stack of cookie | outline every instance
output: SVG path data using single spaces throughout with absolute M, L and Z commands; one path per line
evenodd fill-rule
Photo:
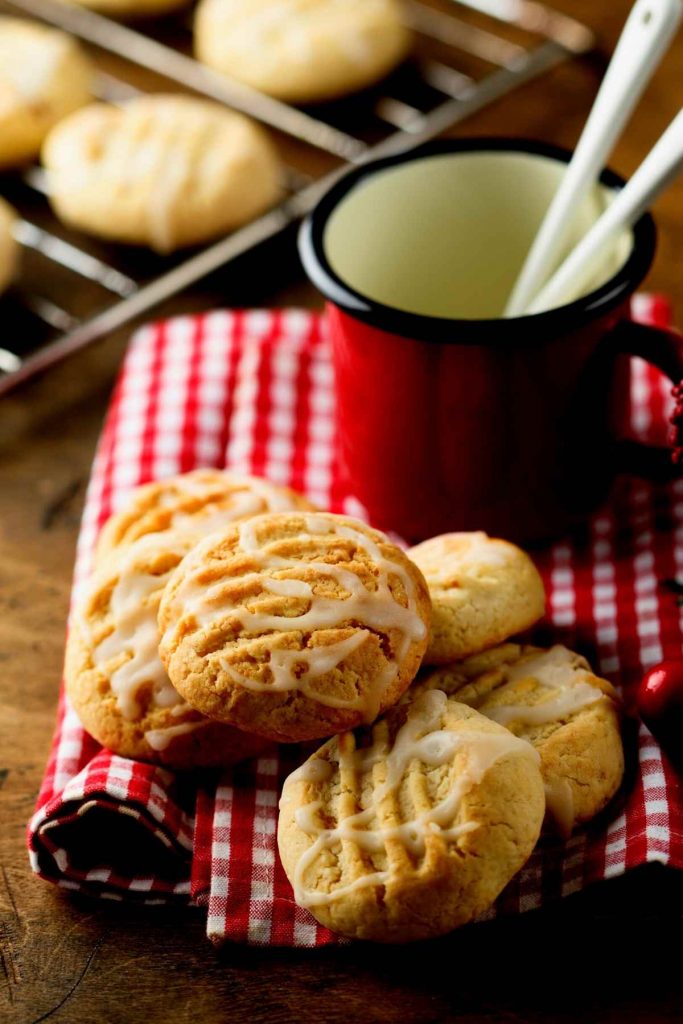
M 266 743 L 328 740 L 285 781 L 278 834 L 281 859 L 298 901 L 322 923 L 344 935 L 384 941 L 405 941 L 442 934 L 483 912 L 527 859 L 537 842 L 547 810 L 564 834 L 601 810 L 620 784 L 623 766 L 616 696 L 608 683 L 595 677 L 583 659 L 562 647 L 542 650 L 504 641 L 533 624 L 544 612 L 543 585 L 530 559 L 515 546 L 477 534 L 452 534 L 403 552 L 383 534 L 352 518 L 316 511 L 302 496 L 259 480 L 210 469 L 142 487 L 106 524 L 99 542 L 94 576 L 72 617 L 66 661 L 67 692 L 89 733 L 117 753 L 180 768 L 230 764 L 259 752 Z

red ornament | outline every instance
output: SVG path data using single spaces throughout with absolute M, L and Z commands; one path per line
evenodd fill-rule
M 656 738 L 668 758 L 680 768 L 683 768 L 683 659 L 673 659 L 662 662 L 647 673 L 641 682 L 637 691 L 636 702 L 640 717 Z

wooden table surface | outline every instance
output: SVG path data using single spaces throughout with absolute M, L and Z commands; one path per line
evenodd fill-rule
M 354 947 L 320 952 L 267 951 L 230 947 L 217 954 L 206 941 L 201 913 L 129 908 L 70 898 L 30 875 L 23 832 L 33 807 L 53 728 L 75 541 L 89 467 L 124 338 L 114 338 L 75 359 L 55 373 L 0 402 L 0 955 L 0 1019 L 19 1024 L 49 1020 L 55 1024 L 230 1022 L 393 1022 L 568 1021 L 653 1024 L 683 1020 L 680 962 L 683 880 L 663 868 L 647 868 L 548 910 L 464 930 L 438 942 L 401 948 Z M 520 134 L 571 146 L 575 142 L 628 6 L 625 0 L 562 0 L 558 5 L 598 30 L 603 54 L 559 69 L 540 84 L 532 84 L 461 126 L 457 134 Z M 679 36 L 611 164 L 628 175 L 679 107 L 683 92 L 683 37 Z M 173 312 L 224 304 L 316 304 L 315 295 L 300 277 L 290 242 L 277 263 L 291 268 L 286 285 L 274 290 L 271 275 L 250 273 L 205 285 L 173 304 Z M 661 243 L 649 287 L 670 293 L 682 316 L 683 191 L 679 186 L 656 205 Z

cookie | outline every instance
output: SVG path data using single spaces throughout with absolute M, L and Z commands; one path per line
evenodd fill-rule
M 158 620 L 162 634 L 160 653 L 174 686 L 191 705 L 210 717 L 282 742 L 321 738 L 371 720 L 399 699 L 418 669 L 427 641 L 430 606 L 426 586 L 418 569 L 384 535 L 351 518 L 325 513 L 283 513 L 256 516 L 200 541 L 172 575 L 164 591 Z
M 488 537 L 484 532 L 446 534 L 432 538 L 410 549 L 408 555 L 422 571 L 428 584 L 433 607 L 431 635 L 424 661 L 428 664 L 447 664 L 496 645 L 531 626 L 543 616 L 545 608 L 545 594 L 542 580 L 529 556 L 516 546 L 503 540 Z
M 436 690 L 428 690 L 409 705 L 393 709 L 364 737 L 347 732 L 329 741 L 285 781 L 281 799 L 278 838 L 280 856 L 298 904 L 308 909 L 321 924 L 344 936 L 381 942 L 404 942 L 440 936 L 468 922 L 485 910 L 529 857 L 538 839 L 544 812 L 544 791 L 534 749 L 485 717 Z
M 90 101 L 94 68 L 75 40 L 62 32 L 33 22 L 7 17 L 0 17 L 0 168 L 13 167 L 35 158 L 47 133 L 58 121 Z
M 131 493 L 122 507 L 107 520 L 100 534 L 97 549 L 98 562 L 114 549 L 129 544 L 144 535 L 178 529 L 199 539 L 231 522 L 269 511 L 283 511 L 297 509 L 313 510 L 313 506 L 302 496 L 287 488 L 277 486 L 259 478 L 239 475 L 216 469 L 204 468 L 141 486 Z
M 62 121 L 49 135 L 43 147 L 42 156 L 50 181 L 50 200 L 57 215 L 70 226 L 109 240 L 150 247 L 163 254 L 230 232 L 265 211 L 280 197 L 279 164 L 274 149 L 261 129 L 245 117 L 206 100 L 161 94 L 140 96 L 121 105 L 93 104 Z
M 11 284 L 16 272 L 18 261 L 19 246 L 14 237 L 13 232 L 14 224 L 17 218 L 16 211 L 7 203 L 0 198 L 0 294 Z
M 157 613 L 162 590 L 169 576 L 192 545 L 193 538 L 169 531 L 163 534 L 146 536 L 116 553 L 95 573 L 82 603 L 74 610 L 68 638 L 65 671 L 67 695 L 87 731 L 102 745 L 122 756 L 159 763 L 176 769 L 229 764 L 258 754 L 265 747 L 262 739 L 209 720 L 185 703 L 171 684 L 158 655 Z
M 405 57 L 411 45 L 411 34 L 402 17 L 401 5 L 396 0 L 200 0 L 195 19 L 195 51 L 198 59 L 212 68 L 254 88 L 287 102 L 306 103 L 333 99 L 366 87 L 384 77 Z
M 416 683 L 415 695 L 433 687 L 472 707 L 532 744 L 539 752 L 546 789 L 549 816 L 556 829 L 567 836 L 578 823 L 588 821 L 601 811 L 618 790 L 623 775 L 624 760 L 620 729 L 619 700 L 611 684 L 595 675 L 584 658 L 562 646 L 557 645 L 547 650 L 514 644 L 506 644 L 435 672 Z
M 177 10 L 188 5 L 188 0 L 69 0 L 67 1 L 108 16 L 125 19 L 132 19 L 152 17 L 169 13 Z

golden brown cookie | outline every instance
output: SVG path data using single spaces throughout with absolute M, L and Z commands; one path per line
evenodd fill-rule
M 0 168 L 12 167 L 35 158 L 47 133 L 61 119 L 90 101 L 94 74 L 93 66 L 75 39 L 62 32 L 31 21 L 2 16 L 0 20 Z
M 285 781 L 281 800 L 278 839 L 280 856 L 298 904 L 308 909 L 321 924 L 345 936 L 382 942 L 404 942 L 442 935 L 483 913 L 528 858 L 538 838 L 544 814 L 544 795 L 537 754 L 530 745 L 436 689 L 422 693 L 414 702 L 391 710 L 372 730 L 372 735 L 345 733 L 329 741 Z
M 264 131 L 251 120 L 218 104 L 186 95 L 142 95 L 119 105 L 94 103 L 62 120 L 48 135 L 41 150 L 49 181 L 49 199 L 57 215 L 70 226 L 105 239 L 135 245 L 145 245 L 163 254 L 228 233 L 264 212 L 280 198 L 280 170 L 277 155 Z
M 97 547 L 98 562 L 115 549 L 148 534 L 177 529 L 198 539 L 233 522 L 266 512 L 314 508 L 302 495 L 259 478 L 239 475 L 218 469 L 204 468 L 138 487 L 127 498 L 124 505 L 106 521 L 100 535 Z
M 80 605 L 74 610 L 67 645 L 65 679 L 68 696 L 87 731 L 101 744 L 119 755 L 159 763 L 176 769 L 229 764 L 258 754 L 264 747 L 264 740 L 206 718 L 184 702 L 171 684 L 158 655 L 157 613 L 162 590 L 170 574 L 193 544 L 193 538 L 169 531 L 146 536 L 112 555 L 95 574 Z
M 399 0 L 201 0 L 195 18 L 195 52 L 200 60 L 214 69 L 281 100 L 307 103 L 335 98 L 365 87 L 381 79 L 403 59 L 412 42 Z
M 407 553 L 422 571 L 428 584 L 433 607 L 431 634 L 425 660 L 427 664 L 445 664 L 489 648 L 530 627 L 544 615 L 545 595 L 542 579 L 529 556 L 516 546 L 503 540 L 488 537 L 484 532 L 446 534 L 432 538 L 410 549 Z
M 590 820 L 608 803 L 620 785 L 624 768 L 623 747 L 620 732 L 619 700 L 611 684 L 595 675 L 584 658 L 562 646 L 557 645 L 547 650 L 514 644 L 505 644 L 459 663 L 440 669 L 419 680 L 407 698 L 433 687 L 472 707 L 532 744 L 539 752 L 546 789 L 549 814 L 559 832 L 567 836 L 576 824 Z
M 430 607 L 426 586 L 420 572 L 386 536 L 353 519 L 326 513 L 284 513 L 257 516 L 202 540 L 178 567 L 165 588 L 160 610 L 161 656 L 174 685 L 188 702 L 208 716 L 283 742 L 320 738 L 373 719 L 397 701 L 415 675 L 426 646 Z

